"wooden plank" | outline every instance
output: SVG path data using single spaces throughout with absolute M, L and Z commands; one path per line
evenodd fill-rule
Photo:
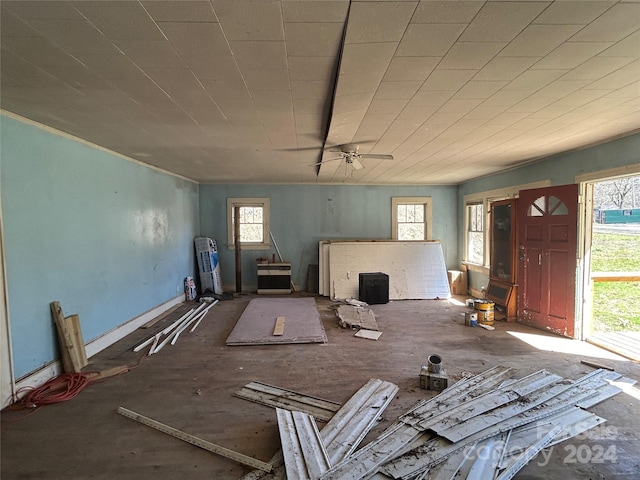
M 66 373 L 79 373 L 88 363 L 78 314 L 65 317 L 63 316 L 62 309 L 59 302 L 52 302 L 50 306 L 57 330 L 63 368 Z
M 592 272 L 591 277 L 592 281 L 597 282 L 636 282 L 640 281 L 640 272 Z
M 272 471 L 273 467 L 272 465 L 212 443 L 199 438 L 132 411 L 122 407 L 118 407 L 117 412 L 124 416 L 169 435 L 208 451 L 249 466 L 268 472 Z
M 276 336 L 282 336 L 284 333 L 286 318 L 287 317 L 282 316 L 278 316 L 276 319 L 275 328 L 274 326 L 273 335 Z
M 605 369 L 610 371 L 614 371 L 614 368 L 612 367 L 593 362 L 584 360 L 581 360 L 581 364 L 587 365 L 597 369 Z
M 251 382 L 242 389 L 234 393 L 234 396 L 259 403 L 264 405 L 291 410 L 296 410 L 308 413 L 313 416 L 318 420 L 327 421 L 331 419 L 335 413 L 340 408 L 340 404 L 332 401 L 306 395 L 296 392 L 258 382 Z

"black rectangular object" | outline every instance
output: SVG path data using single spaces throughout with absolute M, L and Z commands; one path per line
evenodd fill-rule
M 386 304 L 389 300 L 389 277 L 386 273 L 377 272 L 373 273 L 359 273 L 359 300 L 371 304 Z

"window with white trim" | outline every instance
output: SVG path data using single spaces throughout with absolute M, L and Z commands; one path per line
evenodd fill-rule
M 270 248 L 269 212 L 270 208 L 270 203 L 269 198 L 227 198 L 227 210 L 228 248 L 235 249 L 235 217 L 236 207 L 238 207 L 239 214 L 240 240 L 242 249 L 249 249 L 258 250 Z
M 467 233 L 467 251 L 466 260 L 471 263 L 482 265 L 484 264 L 484 223 L 484 207 L 483 203 L 466 204 L 467 213 L 466 217 L 467 221 L 466 229 Z
M 392 237 L 395 240 L 408 241 L 422 241 L 431 239 L 431 197 L 392 197 Z

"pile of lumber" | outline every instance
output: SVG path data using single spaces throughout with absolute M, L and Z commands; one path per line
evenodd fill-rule
M 254 471 L 244 476 L 244 480 L 278 479 L 303 480 L 308 479 L 329 480 L 394 479 L 411 480 L 469 478 L 502 480 L 511 478 L 542 450 L 575 436 L 606 421 L 586 409 L 622 391 L 620 385 L 636 383 L 614 372 L 601 369 L 592 372 L 576 380 L 567 380 L 544 369 L 515 380 L 516 369 L 498 366 L 473 377 L 463 379 L 433 398 L 420 402 L 400 417 L 376 439 L 358 450 L 359 444 L 397 391 L 397 386 L 378 380 L 371 380 L 340 408 L 323 429 L 319 430 L 312 415 L 304 412 L 292 412 L 284 408 L 276 408 L 282 448 L 271 461 L 273 472 Z

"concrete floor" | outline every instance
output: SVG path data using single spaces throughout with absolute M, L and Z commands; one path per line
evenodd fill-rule
M 44 407 L 22 419 L 23 411 L 2 411 L 0 476 L 3 480 L 22 479 L 191 479 L 237 480 L 250 469 L 170 437 L 115 413 L 119 405 L 217 444 L 267 462 L 280 447 L 275 409 L 231 396 L 245 384 L 254 380 L 343 403 L 371 377 L 398 383 L 400 390 L 383 415 L 383 421 L 363 440 L 366 445 L 416 402 L 435 393 L 418 388 L 418 373 L 430 354 L 439 354 L 450 378 L 454 379 L 463 372 L 478 373 L 496 365 L 515 366 L 524 375 L 543 368 L 572 380 L 593 370 L 579 361 L 588 360 L 609 365 L 627 377 L 640 380 L 640 366 L 588 344 L 564 339 L 522 325 L 496 322 L 496 331 L 465 327 L 461 314 L 467 308 L 444 300 L 402 301 L 372 306 L 383 334 L 378 342 L 356 338 L 350 330 L 340 329 L 328 298 L 315 297 L 329 341 L 325 344 L 226 347 L 225 341 L 252 296 L 248 295 L 216 304 L 193 334 L 183 333 L 175 346 L 168 346 L 125 374 L 89 386 L 76 398 L 67 402 Z M 628 394 L 622 393 L 590 409 L 608 421 L 588 438 L 573 439 L 553 448 L 548 459 L 541 455 L 530 462 L 515 478 L 524 479 L 636 479 L 640 468 L 640 390 L 636 387 Z M 88 371 L 124 364 L 135 365 L 142 356 L 129 349 L 154 329 L 139 330 L 94 357 Z M 581 444 L 581 456 L 574 455 Z M 180 308 L 171 315 L 178 318 Z M 598 452 L 608 452 L 604 459 Z

